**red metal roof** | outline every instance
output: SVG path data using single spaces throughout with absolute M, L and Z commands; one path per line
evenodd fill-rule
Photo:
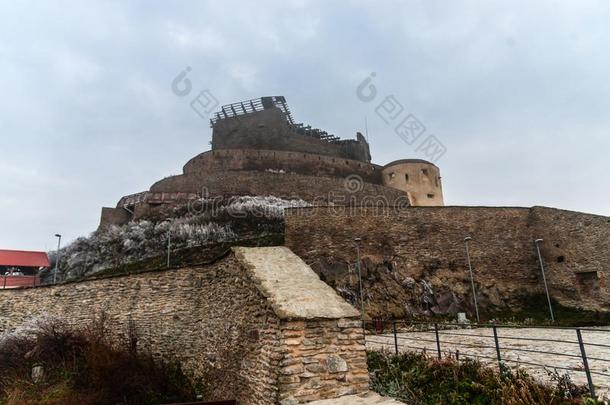
M 49 267 L 49 262 L 47 254 L 44 252 L 30 251 L 4 250 L 0 249 L 0 266 L 12 266 L 35 267 Z

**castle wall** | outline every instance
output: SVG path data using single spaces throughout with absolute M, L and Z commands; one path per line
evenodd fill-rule
M 116 338 L 126 341 L 130 320 L 138 337 L 138 346 L 149 350 L 157 357 L 172 357 L 180 361 L 189 375 L 210 387 L 209 395 L 218 400 L 238 398 L 247 403 L 269 403 L 266 399 L 278 396 L 277 382 L 280 355 L 280 322 L 262 296 L 244 276 L 233 258 L 205 267 L 147 273 L 54 286 L 0 292 L 0 333 L 11 330 L 33 317 L 48 314 L 64 318 L 77 327 L 88 324 L 95 317 L 104 312 L 110 321 L 110 331 Z
M 289 126 L 283 113 L 277 107 L 236 117 L 217 120 L 213 125 L 212 150 L 225 149 L 251 149 L 280 150 L 324 155 L 356 160 L 364 162 L 370 162 L 370 154 L 368 145 L 362 137 L 360 141 L 354 140 L 346 140 L 339 143 L 331 143 L 315 138 L 295 133 Z
M 548 274 L 552 275 L 557 274 L 561 277 L 551 277 L 550 281 L 554 290 L 560 292 L 566 301 L 570 302 L 572 306 L 581 306 L 589 308 L 594 308 L 608 304 L 608 296 L 603 292 L 610 293 L 610 287 L 607 283 L 610 272 L 610 218 L 602 216 L 542 207 L 533 207 L 531 211 L 532 221 L 534 225 L 534 238 L 543 238 L 544 242 L 540 244 Z
M 440 172 L 439 168 L 431 163 L 423 161 L 406 159 L 388 164 L 382 169 L 382 183 L 384 186 L 396 188 L 407 192 L 412 206 L 443 206 L 444 204 Z
M 286 230 L 285 243 L 325 278 L 331 278 L 337 283 L 356 280 L 348 273 L 355 260 L 354 237 L 361 237 L 361 255 L 364 259 L 365 281 L 368 313 L 372 316 L 402 316 L 425 309 L 410 280 L 430 280 L 437 294 L 437 301 L 451 301 L 473 310 L 463 237 L 470 235 L 473 239 L 470 245 L 480 307 L 496 310 L 514 310 L 524 306 L 523 299 L 530 295 L 543 293 L 542 279 L 533 240 L 542 236 L 547 241 L 543 245 L 543 256 L 547 266 L 547 278 L 552 296 L 565 306 L 581 306 L 591 310 L 610 311 L 610 290 L 604 282 L 610 270 L 609 218 L 544 208 L 474 207 L 411 207 L 404 209 L 361 209 L 357 207 L 319 207 L 299 210 L 286 210 Z M 596 272 L 598 283 L 590 282 L 591 274 L 579 276 L 578 271 Z M 560 263 L 556 258 L 564 254 L 565 260 Z
M 123 208 L 102 207 L 100 222 L 100 228 L 106 227 L 112 225 L 121 225 L 127 223 L 131 218 L 131 214 Z
M 309 202 L 319 204 L 329 202 L 333 202 L 341 205 L 356 204 L 365 200 L 373 201 L 382 200 L 384 204 L 408 205 L 405 192 L 394 189 L 364 182 L 350 182 L 348 178 L 322 177 L 309 176 L 291 173 L 278 173 L 251 171 L 215 171 L 204 174 L 194 173 L 170 177 L 154 184 L 151 188 L 152 193 L 169 193 L 180 192 L 207 193 L 211 196 L 220 195 L 272 195 L 283 198 L 300 198 Z
M 338 297 L 334 301 L 319 291 L 326 287 L 307 267 L 295 269 L 292 264 L 297 258 L 285 248 L 265 248 L 258 255 L 268 262 L 281 264 L 285 270 L 301 272 L 311 280 L 301 287 L 311 292 L 313 302 L 321 301 L 317 314 L 303 317 L 284 309 L 278 311 L 277 291 L 291 290 L 289 285 L 261 282 L 261 272 L 270 270 L 265 266 L 258 270 L 231 254 L 207 266 L 141 273 L 44 287 L 0 291 L 0 334 L 11 331 L 37 316 L 56 315 L 77 327 L 89 324 L 96 317 L 104 313 L 109 321 L 109 331 L 116 340 L 127 342 L 129 327 L 134 328 L 138 348 L 145 348 L 158 357 L 178 359 L 188 375 L 206 388 L 204 395 L 212 400 L 236 399 L 243 404 L 274 404 L 285 398 L 298 403 L 308 400 L 333 398 L 343 395 L 368 391 L 368 380 L 362 331 L 357 320 L 357 312 Z M 288 308 L 306 309 L 309 303 L 285 301 L 281 305 Z
M 255 150 L 251 149 L 228 149 L 226 150 L 215 150 L 202 153 L 193 158 L 185 165 L 183 170 L 184 174 L 210 173 L 217 171 L 256 171 L 279 170 L 312 176 L 346 177 L 350 175 L 358 175 L 366 182 L 382 185 L 381 171 L 383 167 L 355 160 L 291 151 Z

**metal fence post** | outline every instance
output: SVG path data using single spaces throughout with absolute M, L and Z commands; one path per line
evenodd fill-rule
M 396 321 L 393 321 L 392 326 L 393 330 L 394 342 L 395 349 L 395 353 L 397 356 L 399 352 L 398 347 L 397 334 Z
M 585 371 L 586 375 L 591 396 L 595 398 L 596 397 L 595 393 L 595 389 L 593 384 L 591 375 L 586 354 L 585 347 L 583 342 L 582 335 L 580 328 L 576 328 L 576 331 L 579 345 Z
M 495 345 L 498 363 L 501 370 L 502 364 L 500 349 L 496 325 L 493 325 L 493 330 Z
M 442 357 L 441 352 L 440 341 L 439 336 L 438 325 L 436 322 L 434 325 L 435 331 L 436 341 L 438 357 L 439 361 Z

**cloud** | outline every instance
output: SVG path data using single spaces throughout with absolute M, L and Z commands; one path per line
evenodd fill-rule
M 174 77 L 188 65 L 195 92 L 209 88 L 222 104 L 265 95 L 285 95 L 296 118 L 347 138 L 362 130 L 367 117 L 374 162 L 383 163 L 404 157 L 423 157 L 399 139 L 374 113 L 374 105 L 361 103 L 355 96 L 356 85 L 371 72 L 377 72 L 375 84 L 383 96 L 392 94 L 449 148 L 440 162 L 447 204 L 522 205 L 542 204 L 610 215 L 606 202 L 610 194 L 601 177 L 608 170 L 610 85 L 607 79 L 610 5 L 596 1 L 560 2 L 389 1 L 371 2 L 276 1 L 252 2 L 216 2 L 5 2 L 0 5 L 0 87 L 3 91 L 0 108 L 0 178 L 4 181 L 0 198 L 0 227 L 12 231 L 0 233 L 0 247 L 40 249 L 52 245 L 56 231 L 71 239 L 96 229 L 101 205 L 112 206 L 122 195 L 147 189 L 155 180 L 178 172 L 189 157 L 209 148 L 211 133 L 208 123 L 193 112 L 185 99 L 174 96 L 169 86 Z

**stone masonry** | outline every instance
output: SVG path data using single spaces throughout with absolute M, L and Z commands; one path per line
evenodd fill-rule
M 301 260 L 285 247 L 265 248 L 235 248 L 214 262 L 197 267 L 148 272 L 45 287 L 0 291 L 0 333 L 10 332 L 27 321 L 43 314 L 58 315 L 74 325 L 84 325 L 103 313 L 107 316 L 111 333 L 118 342 L 126 341 L 129 327 L 135 331 L 138 347 L 148 349 L 156 356 L 180 361 L 188 375 L 201 386 L 204 397 L 211 400 L 235 399 L 244 404 L 293 404 L 368 392 L 368 378 L 363 335 L 357 311 L 344 301 Z
M 362 237 L 361 251 L 368 315 L 373 316 L 403 317 L 427 308 L 413 293 L 416 281 L 426 280 L 433 286 L 435 297 L 429 309 L 433 312 L 472 310 L 464 237 L 471 236 L 470 249 L 480 307 L 502 310 L 517 310 L 522 306 L 524 297 L 545 294 L 534 239 L 544 238 L 541 248 L 551 295 L 564 306 L 604 312 L 610 311 L 610 290 L 606 282 L 610 272 L 610 218 L 601 216 L 541 207 L 528 208 L 508 207 L 415 207 L 399 208 L 335 207 L 295 208 L 286 211 L 286 246 L 292 249 L 317 271 L 323 279 L 339 288 L 350 278 L 354 284 L 353 265 L 355 258 L 354 237 Z

